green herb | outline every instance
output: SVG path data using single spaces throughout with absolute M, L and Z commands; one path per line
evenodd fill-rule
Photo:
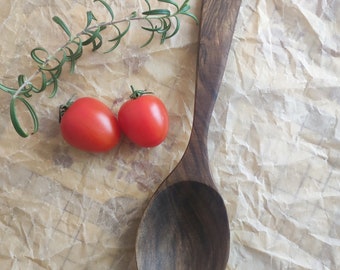
M 22 126 L 17 115 L 17 107 L 18 103 L 22 103 L 26 107 L 33 122 L 33 130 L 31 134 L 37 133 L 39 127 L 39 123 L 37 115 L 33 107 L 28 100 L 33 94 L 42 92 L 48 88 L 52 88 L 49 97 L 54 97 L 58 90 L 58 81 L 65 63 L 70 63 L 70 72 L 74 73 L 76 62 L 83 54 L 83 47 L 88 45 L 92 46 L 92 50 L 95 51 L 102 47 L 104 42 L 102 32 L 109 27 L 113 27 L 116 31 L 116 35 L 107 41 L 112 44 L 105 53 L 109 53 L 118 47 L 122 39 L 130 29 L 131 22 L 136 21 L 145 21 L 147 25 L 140 28 L 149 33 L 149 37 L 141 47 L 144 47 L 151 43 L 155 36 L 159 35 L 161 40 L 161 44 L 178 33 L 180 26 L 180 15 L 188 16 L 198 23 L 196 16 L 190 12 L 189 0 L 185 0 L 181 6 L 173 0 L 159 0 L 157 1 L 169 4 L 172 8 L 168 9 L 153 9 L 148 0 L 144 0 L 148 9 L 138 16 L 137 12 L 133 12 L 125 18 L 120 20 L 115 20 L 115 16 L 112 9 L 105 0 L 94 0 L 94 2 L 98 2 L 104 6 L 110 17 L 110 21 L 98 23 L 96 18 L 92 11 L 88 11 L 86 23 L 84 30 L 73 36 L 67 24 L 58 16 L 53 17 L 53 21 L 58 24 L 68 37 L 68 41 L 54 53 L 50 53 L 47 49 L 40 47 L 34 48 L 31 52 L 32 59 L 38 64 L 38 70 L 28 78 L 22 74 L 18 76 L 18 88 L 12 88 L 0 83 L 0 90 L 6 92 L 11 95 L 10 110 L 10 117 L 14 128 L 19 135 L 23 137 L 29 136 Z M 37 85 L 32 82 L 37 77 L 41 83 Z

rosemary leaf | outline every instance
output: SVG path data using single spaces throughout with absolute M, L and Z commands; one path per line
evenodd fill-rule
M 0 83 L 0 88 L 1 90 L 10 94 L 13 95 L 16 93 L 17 89 L 9 87 L 6 86 Z
M 115 24 L 114 27 L 117 31 L 118 35 L 115 38 L 107 40 L 110 42 L 115 42 L 113 46 L 108 50 L 103 53 L 108 53 L 114 50 L 119 44 L 124 35 L 127 33 L 130 28 L 131 23 L 130 22 L 129 20 L 128 25 L 124 31 L 122 33 L 119 28 L 119 26 L 118 28 Z
M 137 16 L 137 12 L 135 11 L 131 13 L 129 18 L 132 19 L 136 18 Z
M 128 24 L 126 28 L 122 33 L 119 28 L 115 24 L 114 27 L 117 31 L 118 35 L 117 36 L 113 38 L 108 40 L 110 42 L 115 42 L 113 46 L 108 50 L 103 53 L 108 53 L 114 50 L 119 44 L 121 40 L 126 34 L 129 30 L 132 22 L 128 21 Z
M 95 2 L 99 1 L 108 11 L 109 12 L 111 17 L 111 21 L 115 20 L 114 19 L 114 14 L 112 8 L 103 0 L 94 0 L 94 2 Z
M 26 95 L 26 97 L 28 93 L 29 95 L 29 93 L 33 88 L 33 86 L 31 82 L 26 81 L 26 79 L 25 75 L 21 74 L 18 77 L 18 83 L 19 87 L 23 87 L 23 88 L 21 92 L 21 93 Z
M 166 37 L 166 39 L 170 39 L 171 38 L 178 33 L 178 32 L 180 28 L 180 21 L 178 17 L 176 15 L 175 19 L 176 21 L 176 25 L 174 30 L 171 34 Z
M 159 19 L 161 23 L 161 27 L 160 28 L 157 32 L 161 34 L 165 34 L 165 36 L 170 29 L 172 25 L 172 23 L 170 19 L 168 18 L 162 18 L 160 19 Z
M 199 24 L 199 20 L 198 19 L 195 15 L 190 12 L 185 12 L 187 13 L 183 13 L 183 15 L 186 15 L 192 18 L 196 23 L 197 26 Z
M 70 62 L 70 73 L 74 73 L 75 69 L 76 59 L 77 61 L 76 54 L 77 53 L 73 53 L 73 51 L 68 47 L 64 48 L 67 50 L 68 50 L 69 54 L 67 58 L 67 61 Z
M 151 6 L 149 1 L 147 0 L 145 0 L 146 5 L 147 3 L 148 9 L 149 10 L 151 10 Z
M 96 37 L 96 38 L 92 43 L 92 47 L 93 45 L 92 51 L 96 51 L 97 50 L 101 47 L 103 43 L 103 39 L 101 35 L 99 33 Z
M 37 52 L 41 51 L 45 53 L 48 57 L 48 53 L 49 54 L 47 50 L 41 47 L 36 47 L 38 48 L 34 48 L 31 52 L 31 56 L 34 61 L 40 65 L 44 65 L 46 61 L 46 59 L 44 59 L 44 60 L 40 58 L 37 54 Z
M 26 132 L 25 132 L 20 123 L 17 116 L 16 107 L 16 102 L 17 100 L 21 102 L 25 105 L 29 112 L 31 116 L 33 123 L 33 130 L 32 134 L 37 132 L 39 128 L 39 123 L 37 115 L 33 108 L 27 100 L 21 97 L 15 97 L 17 98 L 12 98 L 10 104 L 10 117 L 14 128 L 18 134 L 22 137 L 27 137 L 30 135 Z
M 85 29 L 89 27 L 93 20 L 97 21 L 95 20 L 97 20 L 92 11 L 88 11 L 87 14 L 87 23 Z
M 83 45 L 85 46 L 91 44 L 100 34 L 101 29 L 99 28 L 97 28 L 96 31 L 92 31 L 88 30 L 84 32 L 84 36 L 85 35 L 89 36 L 89 38 L 83 41 L 82 44 Z
M 165 9 L 153 9 L 155 10 L 151 10 L 143 12 L 142 14 L 148 16 L 160 16 L 158 15 L 165 16 L 170 16 L 171 14 L 169 10 Z
M 65 23 L 64 23 L 62 19 L 57 16 L 55 16 L 51 19 L 53 19 L 53 21 L 57 23 L 64 31 L 68 36 L 71 41 L 71 37 L 72 35 L 69 29 Z
M 190 6 L 188 5 L 183 5 L 179 11 L 180 14 L 185 14 L 189 9 L 190 11 Z
M 154 27 L 152 21 L 150 19 L 146 18 L 146 21 L 150 24 L 151 28 L 143 27 L 141 28 L 147 31 L 151 32 L 151 34 L 149 38 L 141 47 L 141 48 L 145 47 L 149 44 L 150 44 L 154 37 L 155 33 Z
M 101 28 L 99 27 L 95 30 L 97 31 L 92 31 L 88 30 L 83 33 L 83 35 L 86 35 L 90 37 L 81 43 L 85 46 L 91 44 L 92 44 L 92 51 L 95 51 L 100 48 L 103 42 L 102 41 L 102 37 L 100 33 L 101 32 Z
M 48 96 L 51 98 L 52 98 L 56 95 L 58 88 L 58 77 L 60 76 L 56 76 L 52 71 L 49 71 L 51 78 L 47 81 L 47 85 L 49 85 L 53 84 L 53 89 L 50 95 Z M 61 68 L 60 69 L 61 71 Z
M 78 36 L 77 40 L 79 41 L 76 41 L 76 39 L 72 40 L 71 44 L 75 44 L 77 47 L 76 51 L 74 53 L 74 57 L 76 60 L 80 58 L 82 56 L 83 50 L 83 46 L 82 41 Z
M 37 86 L 32 85 L 32 91 L 35 93 L 39 93 L 45 90 L 47 86 L 47 77 L 45 72 L 43 71 L 39 72 L 41 73 L 41 86 L 39 87 L 35 87 Z

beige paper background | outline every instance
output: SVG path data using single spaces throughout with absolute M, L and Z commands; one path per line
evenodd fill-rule
M 9 96 L 1 91 L 0 146 L 0 263 L 2 269 L 136 269 L 133 260 L 136 229 L 147 200 L 160 183 L 174 167 L 182 155 L 189 137 L 192 116 L 198 29 L 190 19 L 184 19 L 178 36 L 160 46 L 156 40 L 146 48 L 139 48 L 145 37 L 136 24 L 117 50 L 108 55 L 87 51 L 78 62 L 75 74 L 70 75 L 65 68 L 60 81 L 60 88 L 56 97 L 49 100 L 47 92 L 31 99 L 39 114 L 41 125 L 39 133 L 26 139 L 17 136 L 9 121 Z M 336 1 L 243 0 L 224 78 L 211 123 L 209 137 L 209 154 L 212 173 L 227 207 L 231 231 L 231 248 L 228 269 L 337 269 L 340 259 L 340 196 L 340 130 L 338 122 L 340 114 L 339 60 L 340 48 L 340 3 Z M 140 149 L 124 139 L 113 151 L 103 154 L 87 154 L 71 148 L 62 140 L 57 123 L 57 107 L 73 95 L 98 97 L 116 113 L 129 94 L 129 84 L 154 91 L 165 102 L 169 110 L 171 125 L 169 136 L 161 146 L 151 149 Z M 86 11 L 91 9 L 100 21 L 108 17 L 104 9 L 90 1 L 22 1 L 1 1 L 0 18 L 0 30 L 2 37 L 0 44 L 0 79 L 2 83 L 13 84 L 20 73 L 29 75 L 35 72 L 35 66 L 28 53 L 35 47 L 42 46 L 54 50 L 63 44 L 65 36 L 51 20 L 54 15 L 62 17 L 69 25 L 73 33 L 79 32 L 84 24 Z M 118 18 L 145 7 L 143 1 L 109 1 Z M 200 1 L 191 0 L 192 11 L 199 15 Z

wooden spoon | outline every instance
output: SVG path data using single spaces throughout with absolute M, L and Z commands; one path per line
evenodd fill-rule
M 223 200 L 217 191 L 210 173 L 207 150 L 207 138 L 209 127 L 209 122 L 224 72 L 236 20 L 241 0 L 203 0 L 200 33 L 194 115 L 192 131 L 188 146 L 180 162 L 167 178 L 162 183 L 151 199 L 144 213 L 138 230 L 136 244 L 136 258 L 138 270 L 224 270 L 228 261 L 229 253 L 230 235 L 227 214 Z

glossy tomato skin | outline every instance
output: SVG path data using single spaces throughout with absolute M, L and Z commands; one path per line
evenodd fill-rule
M 118 122 L 124 134 L 134 143 L 142 147 L 153 147 L 158 145 L 164 141 L 167 135 L 169 122 L 167 109 L 161 100 L 157 96 L 146 94 L 134 99 L 129 100 L 123 104 L 118 113 Z
M 73 102 L 63 115 L 61 119 L 60 126 L 62 135 L 66 142 L 79 149 L 90 152 L 104 152 L 108 151 L 118 144 L 120 137 L 120 130 L 117 119 L 108 107 L 98 100 L 88 97 L 77 99 L 74 103 Z

